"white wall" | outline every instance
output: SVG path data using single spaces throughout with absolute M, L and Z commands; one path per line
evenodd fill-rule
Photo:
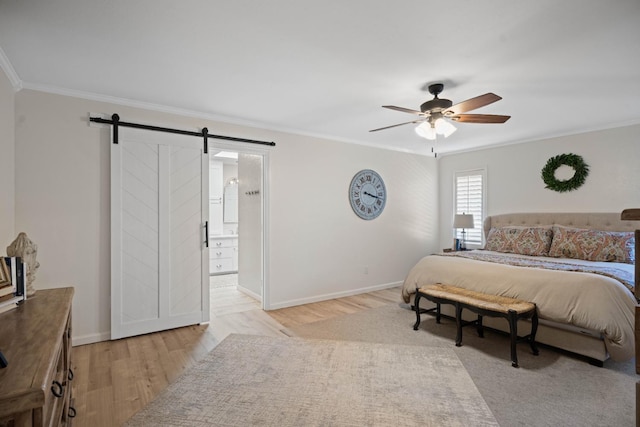
M 487 215 L 518 212 L 621 212 L 624 208 L 640 208 L 640 144 L 638 140 L 640 125 L 574 135 L 447 156 L 440 158 L 439 188 L 440 192 L 440 246 L 451 247 L 453 207 L 453 172 L 478 168 L 487 168 Z M 566 153 L 579 154 L 589 166 L 590 172 L 583 187 L 570 192 L 560 193 L 546 189 L 541 177 L 541 171 L 549 158 Z
M 278 139 L 279 148 L 271 163 L 271 211 L 273 215 L 271 223 L 271 301 L 275 307 L 293 305 L 313 300 L 312 296 L 328 297 L 368 290 L 371 286 L 392 284 L 403 280 L 411 266 L 422 256 L 435 250 L 437 215 L 437 165 L 433 158 L 291 135 L 284 135 Z M 360 170 L 365 168 L 377 170 L 385 182 L 388 195 L 385 211 L 376 220 L 368 221 L 361 220 L 352 212 L 348 198 L 348 186 L 353 176 Z
M 263 159 L 262 155 L 239 153 L 238 174 L 240 178 L 238 195 L 239 215 L 238 229 L 239 233 L 238 288 L 242 291 L 257 299 L 262 300 L 262 288 L 263 266 L 262 257 L 263 233 L 264 225 L 262 220 L 264 191 L 263 180 Z
M 15 238 L 17 234 L 14 229 L 15 221 L 15 198 L 14 194 L 15 188 L 15 170 L 14 166 L 15 158 L 15 136 L 14 131 L 15 127 L 14 102 L 15 99 L 13 87 L 1 67 L 0 70 L 0 254 L 6 254 L 6 248 Z
M 269 301 L 276 307 L 371 290 L 402 281 L 410 267 L 422 256 L 437 248 L 437 164 L 431 158 L 228 124 L 22 89 L 15 95 L 16 185 L 16 230 L 26 231 L 39 248 L 40 271 L 34 284 L 37 289 L 73 285 L 76 289 L 73 318 L 74 340 L 76 344 L 91 342 L 108 337 L 110 320 L 109 197 L 109 129 L 88 126 L 88 113 L 119 113 L 122 120 L 142 122 L 186 129 L 207 126 L 210 133 L 273 141 L 278 144 L 270 152 L 270 229 Z M 376 169 L 385 180 L 389 196 L 385 211 L 377 220 L 361 221 L 350 209 L 346 190 L 353 175 L 362 168 Z
M 270 236 L 268 276 L 271 309 L 382 288 L 402 281 L 410 267 L 422 256 L 451 244 L 453 171 L 486 167 L 488 180 L 488 214 L 522 211 L 616 211 L 640 205 L 640 169 L 636 164 L 640 151 L 636 140 L 640 125 L 441 157 L 438 161 L 431 158 L 308 137 L 240 126 L 28 90 L 15 94 L 0 74 L 0 146 L 5 150 L 0 157 L 0 177 L 11 183 L 15 167 L 15 209 L 11 207 L 13 196 L 11 184 L 0 188 L 4 193 L 0 213 L 0 235 L 9 245 L 15 231 L 25 231 L 39 247 L 40 270 L 34 286 L 38 289 L 71 285 L 76 287 L 74 306 L 74 337 L 77 344 L 108 337 L 110 289 L 109 230 L 109 130 L 88 126 L 88 113 L 119 113 L 123 119 L 188 129 L 206 126 L 214 133 L 277 142 L 277 146 L 270 150 Z M 355 172 L 365 168 L 378 170 L 387 185 L 388 201 L 384 213 L 373 221 L 362 221 L 350 210 L 347 187 Z M 549 157 L 570 152 L 582 155 L 592 170 L 584 186 L 571 193 L 556 193 L 545 189 L 539 173 Z M 10 160 L 13 147 L 15 137 L 15 164 Z M 15 136 L 11 121 L 5 117 L 15 117 Z M 15 109 L 7 99 L 15 99 Z
M 238 179 L 238 166 L 237 161 L 233 160 L 233 163 L 227 161 L 223 163 L 223 181 L 225 188 L 228 182 L 233 178 Z M 228 233 L 237 234 L 238 226 L 238 222 L 227 222 L 225 217 L 223 214 L 223 230 L 224 234 Z M 223 201 L 223 210 L 226 203 L 226 201 Z M 237 206 L 237 200 L 236 203 Z

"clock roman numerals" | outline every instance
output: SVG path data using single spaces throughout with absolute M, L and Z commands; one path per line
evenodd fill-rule
M 376 218 L 384 210 L 386 199 L 386 190 L 383 179 L 373 170 L 365 169 L 357 173 L 353 178 L 350 185 L 349 194 L 350 203 L 354 212 L 363 219 L 370 220 Z

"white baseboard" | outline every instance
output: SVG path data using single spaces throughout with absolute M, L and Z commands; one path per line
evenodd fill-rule
M 241 292 L 259 301 L 262 301 L 262 296 L 250 290 L 239 285 L 236 285 L 236 289 Z
M 273 310 L 300 305 L 322 301 L 345 297 L 355 295 L 391 288 L 402 285 L 403 282 L 399 281 L 400 282 L 395 282 L 377 285 L 368 287 L 333 293 L 320 295 L 311 297 L 285 301 L 273 304 L 269 304 L 271 305 L 264 310 Z M 400 293 L 399 298 L 400 300 Z
M 111 336 L 110 332 L 103 332 L 101 333 L 84 335 L 82 336 L 72 336 L 72 346 L 77 346 L 95 343 L 110 340 Z

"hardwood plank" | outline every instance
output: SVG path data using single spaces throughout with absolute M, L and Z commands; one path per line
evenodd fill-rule
M 260 303 L 232 287 L 210 288 L 211 302 L 211 319 L 209 324 L 197 325 L 129 338 L 74 347 L 72 351 L 72 363 L 75 375 L 73 383 L 77 415 L 73 423 L 80 426 L 105 427 L 120 426 L 155 397 L 188 368 L 204 357 L 229 334 L 236 333 L 275 336 L 287 336 L 281 331 L 290 326 L 319 321 L 386 305 L 400 303 L 400 291 L 398 287 L 352 296 L 266 312 L 260 309 Z

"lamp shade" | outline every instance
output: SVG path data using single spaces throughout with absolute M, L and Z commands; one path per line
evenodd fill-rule
M 456 131 L 456 127 L 446 120 L 442 118 L 438 118 L 434 121 L 432 116 L 429 120 L 425 121 L 419 125 L 415 128 L 415 132 L 420 136 L 427 139 L 432 140 L 436 140 L 436 134 L 444 135 L 445 138 L 449 136 Z
M 470 229 L 474 228 L 474 219 L 472 214 L 466 214 L 455 214 L 454 220 L 453 227 L 457 229 Z
M 430 123 L 425 121 L 421 124 L 415 128 L 415 132 L 420 136 L 427 139 L 431 140 L 435 140 L 436 138 L 436 130 Z
M 435 125 L 435 129 L 438 134 L 442 134 L 445 138 L 448 137 L 456 131 L 456 127 L 454 126 L 449 122 L 442 118 L 440 118 L 436 120 Z

